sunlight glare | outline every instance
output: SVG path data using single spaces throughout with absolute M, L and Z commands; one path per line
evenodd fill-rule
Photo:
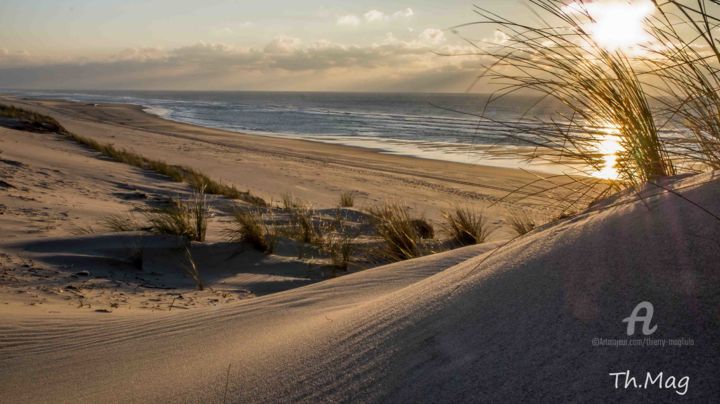
M 644 20 L 655 11 L 655 6 L 651 1 L 645 0 L 623 2 L 619 1 L 573 2 L 565 7 L 565 12 L 587 14 L 595 20 L 586 27 L 597 44 L 608 50 L 620 50 L 629 51 L 644 43 L 649 42 L 651 38 L 644 28 Z
M 617 135 L 615 130 L 609 129 L 607 135 L 602 139 L 598 145 L 598 152 L 603 155 L 603 166 L 601 170 L 593 173 L 594 177 L 602 179 L 615 180 L 619 178 L 619 173 L 617 169 L 617 163 L 618 153 L 623 150 L 620 139 Z

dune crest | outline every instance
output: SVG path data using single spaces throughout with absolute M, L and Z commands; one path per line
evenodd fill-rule
M 720 255 L 720 224 L 675 194 L 647 188 L 644 202 L 632 201 L 630 195 L 616 199 L 613 207 L 588 214 L 533 232 L 492 253 L 473 247 L 395 264 L 292 290 L 221 307 L 160 316 L 98 319 L 77 315 L 63 320 L 46 317 L 10 318 L 3 324 L 0 362 L 5 398 L 14 401 L 198 401 L 204 402 L 293 400 L 488 401 L 512 400 L 585 401 L 611 397 L 617 400 L 673 398 L 668 391 L 646 390 L 630 394 L 613 388 L 607 373 L 627 370 L 671 373 L 682 365 L 692 364 L 690 396 L 709 397 L 720 394 L 718 383 L 706 377 L 720 370 L 720 335 L 717 288 L 720 281 L 716 260 Z M 624 320 L 639 301 L 653 302 L 658 330 L 653 338 L 692 338 L 695 345 L 683 347 L 593 347 L 593 338 L 626 338 Z M 678 180 L 670 185 L 687 199 L 717 212 L 720 189 L 716 172 Z

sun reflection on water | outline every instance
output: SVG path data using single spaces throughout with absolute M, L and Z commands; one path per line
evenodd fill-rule
M 617 165 L 618 153 L 623 150 L 620 139 L 618 135 L 618 130 L 611 126 L 603 130 L 608 134 L 603 136 L 603 139 L 598 144 L 598 152 L 602 154 L 603 158 L 603 166 L 600 170 L 593 173 L 593 177 L 602 179 L 615 180 L 619 178 L 619 173 L 617 169 Z

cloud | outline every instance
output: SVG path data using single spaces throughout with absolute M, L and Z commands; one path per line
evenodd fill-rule
M 218 28 L 211 32 L 215 35 L 221 37 L 231 36 L 236 34 L 240 31 L 254 26 L 254 22 L 246 21 L 230 26 Z
M 301 45 L 301 40 L 297 38 L 285 36 L 278 36 L 265 47 L 265 52 L 271 54 L 285 54 L 290 53 L 296 49 Z
M 389 19 L 389 17 L 383 13 L 377 10 L 371 10 L 367 12 L 363 16 L 366 21 L 371 23 L 374 22 L 383 21 Z
M 337 22 L 338 25 L 351 26 L 359 26 L 361 22 L 360 18 L 354 15 L 346 15 L 338 17 Z
M 414 16 L 414 11 L 410 8 L 405 8 L 407 9 L 400 10 L 390 14 L 385 13 L 376 9 L 370 10 L 360 16 L 351 14 L 338 17 L 336 23 L 340 25 L 356 27 L 360 25 L 364 22 L 370 24 L 397 20 L 408 19 Z
M 446 40 L 444 32 L 442 30 L 434 28 L 429 28 L 422 31 L 419 37 L 421 41 L 431 44 L 436 45 L 441 43 Z
M 413 16 L 414 16 L 414 11 L 410 8 L 406 8 L 406 9 L 395 12 L 393 15 L 394 18 L 409 18 Z
M 66 60 L 47 61 L 7 50 L 0 50 L 0 88 L 151 89 L 208 89 L 293 90 L 311 89 L 324 90 L 341 90 L 352 89 L 367 90 L 393 88 L 392 81 L 407 83 L 397 88 L 409 85 L 412 77 L 438 77 L 448 75 L 447 82 L 455 82 L 449 75 L 465 76 L 464 69 L 476 69 L 469 58 L 450 58 L 437 56 L 430 50 L 439 48 L 445 53 L 464 53 L 468 50 L 444 44 L 437 44 L 441 36 L 428 30 L 429 42 L 422 40 L 403 41 L 390 34 L 380 42 L 362 46 L 342 44 L 323 40 L 305 43 L 296 38 L 285 36 L 276 37 L 263 47 L 241 47 L 218 43 L 199 43 L 171 49 L 147 48 L 131 48 L 110 56 L 70 62 Z
M 16 51 L 12 51 L 4 48 L 0 48 L 0 66 L 9 66 L 22 65 L 27 64 L 32 62 L 32 55 L 28 52 L 24 50 Z

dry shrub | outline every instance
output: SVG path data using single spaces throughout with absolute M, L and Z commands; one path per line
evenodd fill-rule
M 464 208 L 458 207 L 451 211 L 442 213 L 445 220 L 445 229 L 455 243 L 462 245 L 471 245 L 484 243 L 492 232 L 487 219 L 483 213 L 469 208 Z
M 534 229 L 537 225 L 535 221 L 524 211 L 520 210 L 516 210 L 507 215 L 506 218 L 512 229 L 519 235 L 523 235 L 528 233 Z
M 153 233 L 181 236 L 193 241 L 204 241 L 207 229 L 207 219 L 209 212 L 207 204 L 206 195 L 201 190 L 194 193 L 192 197 L 189 201 L 183 201 L 177 200 L 173 206 L 151 212 L 147 216 L 150 229 Z
M 257 250 L 269 254 L 273 253 L 276 243 L 277 237 L 277 233 L 274 227 L 270 224 L 266 223 L 266 218 L 259 210 L 237 210 L 232 216 L 235 226 L 228 233 L 228 238 L 232 241 L 245 243 L 250 245 Z M 268 222 L 272 219 L 268 217 Z
M 422 255 L 422 240 L 420 235 L 409 214 L 407 207 L 396 203 L 390 203 L 377 207 L 371 207 L 368 212 L 372 215 L 376 231 L 381 238 L 385 241 L 385 248 L 383 252 L 386 258 L 397 260 L 403 260 L 418 257 Z
M 352 207 L 354 206 L 355 196 L 355 192 L 353 191 L 345 191 L 340 194 L 339 201 L 339 206 L 342 207 Z

